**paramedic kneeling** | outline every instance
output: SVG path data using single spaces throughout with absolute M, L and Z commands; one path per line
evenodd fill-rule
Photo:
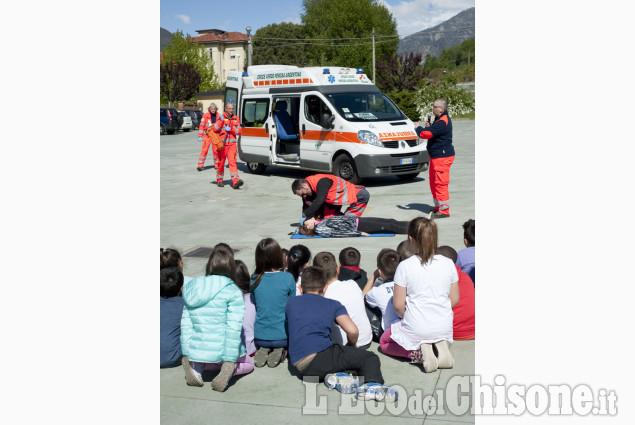
M 355 185 L 339 177 L 328 174 L 316 174 L 303 179 L 297 179 L 292 184 L 292 189 L 293 193 L 301 197 L 306 226 L 310 229 L 314 228 L 317 212 L 323 209 L 323 218 L 339 214 L 342 205 L 348 206 L 344 214 L 349 215 L 361 216 L 369 201 L 370 195 L 364 186 L 359 185 Z

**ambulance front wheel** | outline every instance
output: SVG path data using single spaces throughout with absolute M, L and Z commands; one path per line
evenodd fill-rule
M 266 168 L 267 167 L 263 164 L 255 162 L 248 162 L 247 165 L 249 172 L 253 174 L 263 174 Z
M 342 154 L 336 158 L 333 164 L 333 174 L 346 180 L 353 184 L 360 184 L 362 179 L 358 176 L 355 166 L 354 162 L 347 154 Z

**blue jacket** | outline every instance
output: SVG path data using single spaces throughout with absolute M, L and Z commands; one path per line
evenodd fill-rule
M 243 295 L 239 288 L 227 277 L 215 275 L 209 275 L 196 278 L 188 282 L 183 286 L 182 295 L 185 305 L 181 322 L 181 346 L 183 355 L 188 356 L 190 361 L 213 363 L 226 361 L 233 362 L 245 354 L 245 348 L 241 341 L 241 332 L 245 310 Z
M 434 122 L 430 127 L 425 127 L 420 126 L 415 129 L 420 138 L 428 140 L 426 148 L 431 159 L 454 156 L 455 154 L 454 148 L 452 144 L 452 121 L 445 110 Z

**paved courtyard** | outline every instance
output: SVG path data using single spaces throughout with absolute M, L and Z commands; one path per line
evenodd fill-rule
M 400 401 L 392 406 L 373 402 L 359 403 L 351 396 L 328 390 L 323 384 L 304 383 L 290 371 L 287 361 L 276 368 L 257 368 L 250 374 L 233 380 L 225 393 L 213 392 L 209 383 L 213 377 L 204 375 L 207 384 L 202 388 L 186 386 L 181 368 L 160 370 L 161 418 L 163 424 L 231 423 L 268 424 L 324 423 L 326 419 L 339 423 L 392 423 L 435 424 L 474 423 L 474 417 L 465 411 L 466 388 L 455 389 L 460 376 L 474 375 L 474 341 L 458 341 L 450 347 L 456 361 L 454 368 L 425 374 L 420 367 L 379 353 L 386 384 L 401 386 Z M 180 132 L 175 135 L 160 136 L 161 152 L 161 197 L 160 236 L 161 248 L 176 248 L 183 255 L 185 276 L 203 276 L 207 259 L 205 250 L 220 242 L 227 242 L 252 272 L 255 268 L 254 253 L 257 242 L 266 237 L 275 238 L 284 249 L 299 243 L 307 246 L 314 255 L 321 251 L 330 251 L 337 257 L 341 248 L 355 246 L 362 254 L 361 267 L 371 274 L 375 269 L 377 253 L 384 247 L 396 249 L 403 236 L 324 239 L 290 239 L 300 219 L 302 201 L 291 192 L 291 181 L 313 173 L 269 166 L 263 175 L 248 174 L 245 162 L 238 161 L 239 173 L 245 184 L 239 191 L 229 186 L 229 169 L 225 170 L 225 188 L 216 187 L 211 150 L 203 172 L 195 171 L 200 147 L 195 132 Z M 451 217 L 438 221 L 439 245 L 450 245 L 458 251 L 463 248 L 462 223 L 474 216 L 474 120 L 454 120 L 456 159 L 452 167 L 450 187 Z M 363 183 L 372 195 L 364 216 L 409 220 L 429 211 L 433 208 L 426 171 L 413 181 L 403 182 L 393 177 L 367 180 Z M 431 394 L 442 409 L 432 413 Z M 378 344 L 374 342 L 369 350 L 377 352 Z

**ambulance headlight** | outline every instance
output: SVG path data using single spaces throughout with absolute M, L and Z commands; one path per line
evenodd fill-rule
M 372 132 L 366 130 L 362 130 L 357 133 L 358 139 L 364 143 L 380 147 L 384 147 L 380 140 L 378 136 Z

